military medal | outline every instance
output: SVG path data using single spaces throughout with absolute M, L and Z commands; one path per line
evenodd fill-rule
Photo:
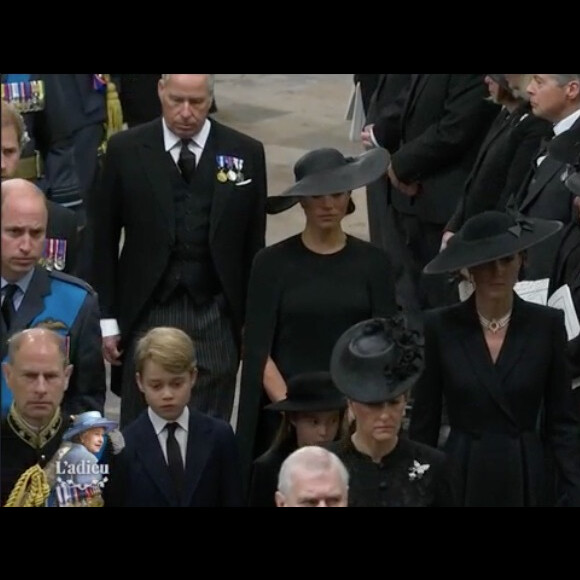
M 217 180 L 221 183 L 223 183 L 227 181 L 227 177 L 225 172 L 224 169 L 225 164 L 224 157 L 218 154 L 217 159 L 218 167 Z
M 45 258 L 45 266 L 49 271 L 53 270 L 54 266 L 54 239 L 47 239 L 46 242 L 48 247 Z
M 227 167 L 228 165 L 227 179 L 230 181 L 235 182 L 237 177 L 236 173 L 233 168 L 233 158 L 229 157 L 231 158 L 228 158 L 228 162 Z
M 244 161 L 243 159 L 234 158 L 236 159 L 234 161 L 236 166 L 237 172 L 237 178 L 236 180 L 238 183 L 244 181 L 244 175 L 242 172 Z
M 54 265 L 55 269 L 59 271 L 63 271 L 65 267 L 66 261 L 66 252 L 67 240 L 63 239 L 56 239 L 56 252 L 54 261 Z

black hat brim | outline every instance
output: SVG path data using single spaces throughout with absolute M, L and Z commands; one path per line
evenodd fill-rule
M 516 225 L 515 233 L 506 232 L 502 234 L 486 240 L 468 241 L 461 239 L 461 232 L 452 238 L 445 249 L 438 254 L 434 259 L 425 266 L 424 270 L 425 274 L 439 274 L 453 272 L 491 262 L 517 253 L 527 249 L 543 241 L 558 232 L 563 226 L 562 222 L 547 220 L 535 220 L 531 218 L 526 219 L 534 226 L 531 231 Z
M 277 196 L 269 196 L 266 202 L 266 212 L 271 215 L 283 212 L 296 204 L 301 197 L 315 197 L 355 190 L 375 181 L 386 174 L 390 160 L 389 152 L 382 148 L 375 148 L 360 155 L 350 162 L 341 166 L 309 175 L 300 180 Z
M 284 412 L 319 412 L 341 410 L 346 407 L 346 402 L 343 396 L 338 393 L 334 399 L 309 401 L 295 401 L 287 399 L 266 405 L 265 409 Z

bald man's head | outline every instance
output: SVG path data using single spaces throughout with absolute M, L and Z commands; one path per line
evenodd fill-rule
M 15 408 L 21 417 L 31 425 L 41 428 L 49 423 L 59 408 L 65 393 L 72 370 L 71 366 L 66 363 L 65 339 L 52 330 L 41 328 L 34 328 L 21 331 L 12 336 L 9 341 L 8 360 L 3 366 L 7 384 L 13 394 Z
M 26 275 L 35 266 L 42 255 L 46 233 L 48 214 L 45 196 L 40 189 L 30 182 L 23 179 L 10 179 L 2 182 L 1 187 L 1 242 L 2 276 L 10 282 L 16 282 Z

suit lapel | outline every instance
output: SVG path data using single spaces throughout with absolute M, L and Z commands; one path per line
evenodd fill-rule
M 146 411 L 136 420 L 138 429 L 135 452 L 140 459 L 145 470 L 159 490 L 166 498 L 171 505 L 176 501 L 174 488 L 160 444 L 159 440 Z
M 502 383 L 507 375 L 523 356 L 529 334 L 528 327 L 533 316 L 533 314 L 529 312 L 527 303 L 515 294 L 510 322 L 503 345 L 496 363 L 496 370 L 501 383 Z
M 430 74 L 419 74 L 414 76 L 411 82 L 410 92 L 408 97 L 403 115 L 403 127 L 404 125 L 404 120 L 407 116 L 411 114 L 420 95 L 424 89 L 427 83 Z
M 166 220 L 171 244 L 175 236 L 175 224 L 174 193 L 171 185 L 173 180 L 174 174 L 177 170 L 170 153 L 165 151 L 163 135 L 163 128 L 161 118 L 150 124 L 148 137 L 144 139 L 139 149 L 144 172 L 151 185 L 151 189 L 160 213 Z
M 488 152 L 493 142 L 507 129 L 509 116 L 506 116 L 506 111 L 502 110 L 499 114 L 489 131 L 481 145 L 476 160 L 466 182 L 465 186 L 467 189 L 472 180 L 474 175 L 476 175 Z
M 219 124 L 212 120 L 210 133 L 202 158 L 208 164 L 211 177 L 208 186 L 212 187 L 212 203 L 210 217 L 210 230 L 209 234 L 210 244 L 214 239 L 219 228 L 220 222 L 225 209 L 229 206 L 236 187 L 233 182 L 229 180 L 221 184 L 217 179 L 217 156 L 222 155 L 228 157 L 240 157 L 239 153 L 230 150 L 230 145 L 225 140 Z
M 458 333 L 457 338 L 461 343 L 465 355 L 471 363 L 471 367 L 479 380 L 499 407 L 512 422 L 517 425 L 506 396 L 502 388 L 500 376 L 491 358 L 477 315 L 474 295 L 462 305 L 459 310 L 462 321 L 461 326 L 462 332 Z M 502 357 L 510 331 L 509 327 L 499 358 Z M 508 363 L 515 357 L 516 351 L 515 345 L 509 360 L 505 364 L 506 370 Z
M 44 297 L 51 292 L 50 278 L 48 272 L 42 267 L 36 266 L 35 271 L 28 288 L 18 309 L 15 320 L 13 325 L 12 332 L 24 329 L 33 321 L 35 317 L 43 311 L 44 307 Z
M 205 467 L 209 455 L 210 447 L 207 436 L 208 428 L 200 425 L 199 420 L 196 420 L 195 412 L 190 412 L 189 427 L 187 442 L 184 490 L 182 496 L 182 505 L 187 506 L 189 503 Z
M 541 191 L 546 185 L 555 175 L 558 171 L 563 172 L 566 165 L 558 161 L 549 156 L 547 156 L 535 171 L 535 175 L 531 180 L 525 196 L 522 201 L 519 209 L 522 211 L 535 200 Z M 535 159 L 532 163 L 536 163 Z

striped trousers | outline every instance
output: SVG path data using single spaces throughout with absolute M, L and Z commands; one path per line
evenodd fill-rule
M 137 341 L 152 328 L 160 326 L 176 327 L 184 331 L 193 339 L 196 350 L 198 366 L 198 376 L 191 395 L 190 407 L 207 414 L 229 421 L 232 414 L 236 384 L 236 377 L 239 364 L 239 353 L 235 341 L 231 322 L 225 311 L 225 298 L 220 295 L 212 301 L 201 306 L 196 305 L 187 293 L 177 290 L 165 303 L 153 303 L 137 327 L 125 349 L 122 376 L 122 389 L 120 422 L 122 428 L 134 420 L 147 406 L 143 395 L 138 388 L 135 377 L 135 350 Z

